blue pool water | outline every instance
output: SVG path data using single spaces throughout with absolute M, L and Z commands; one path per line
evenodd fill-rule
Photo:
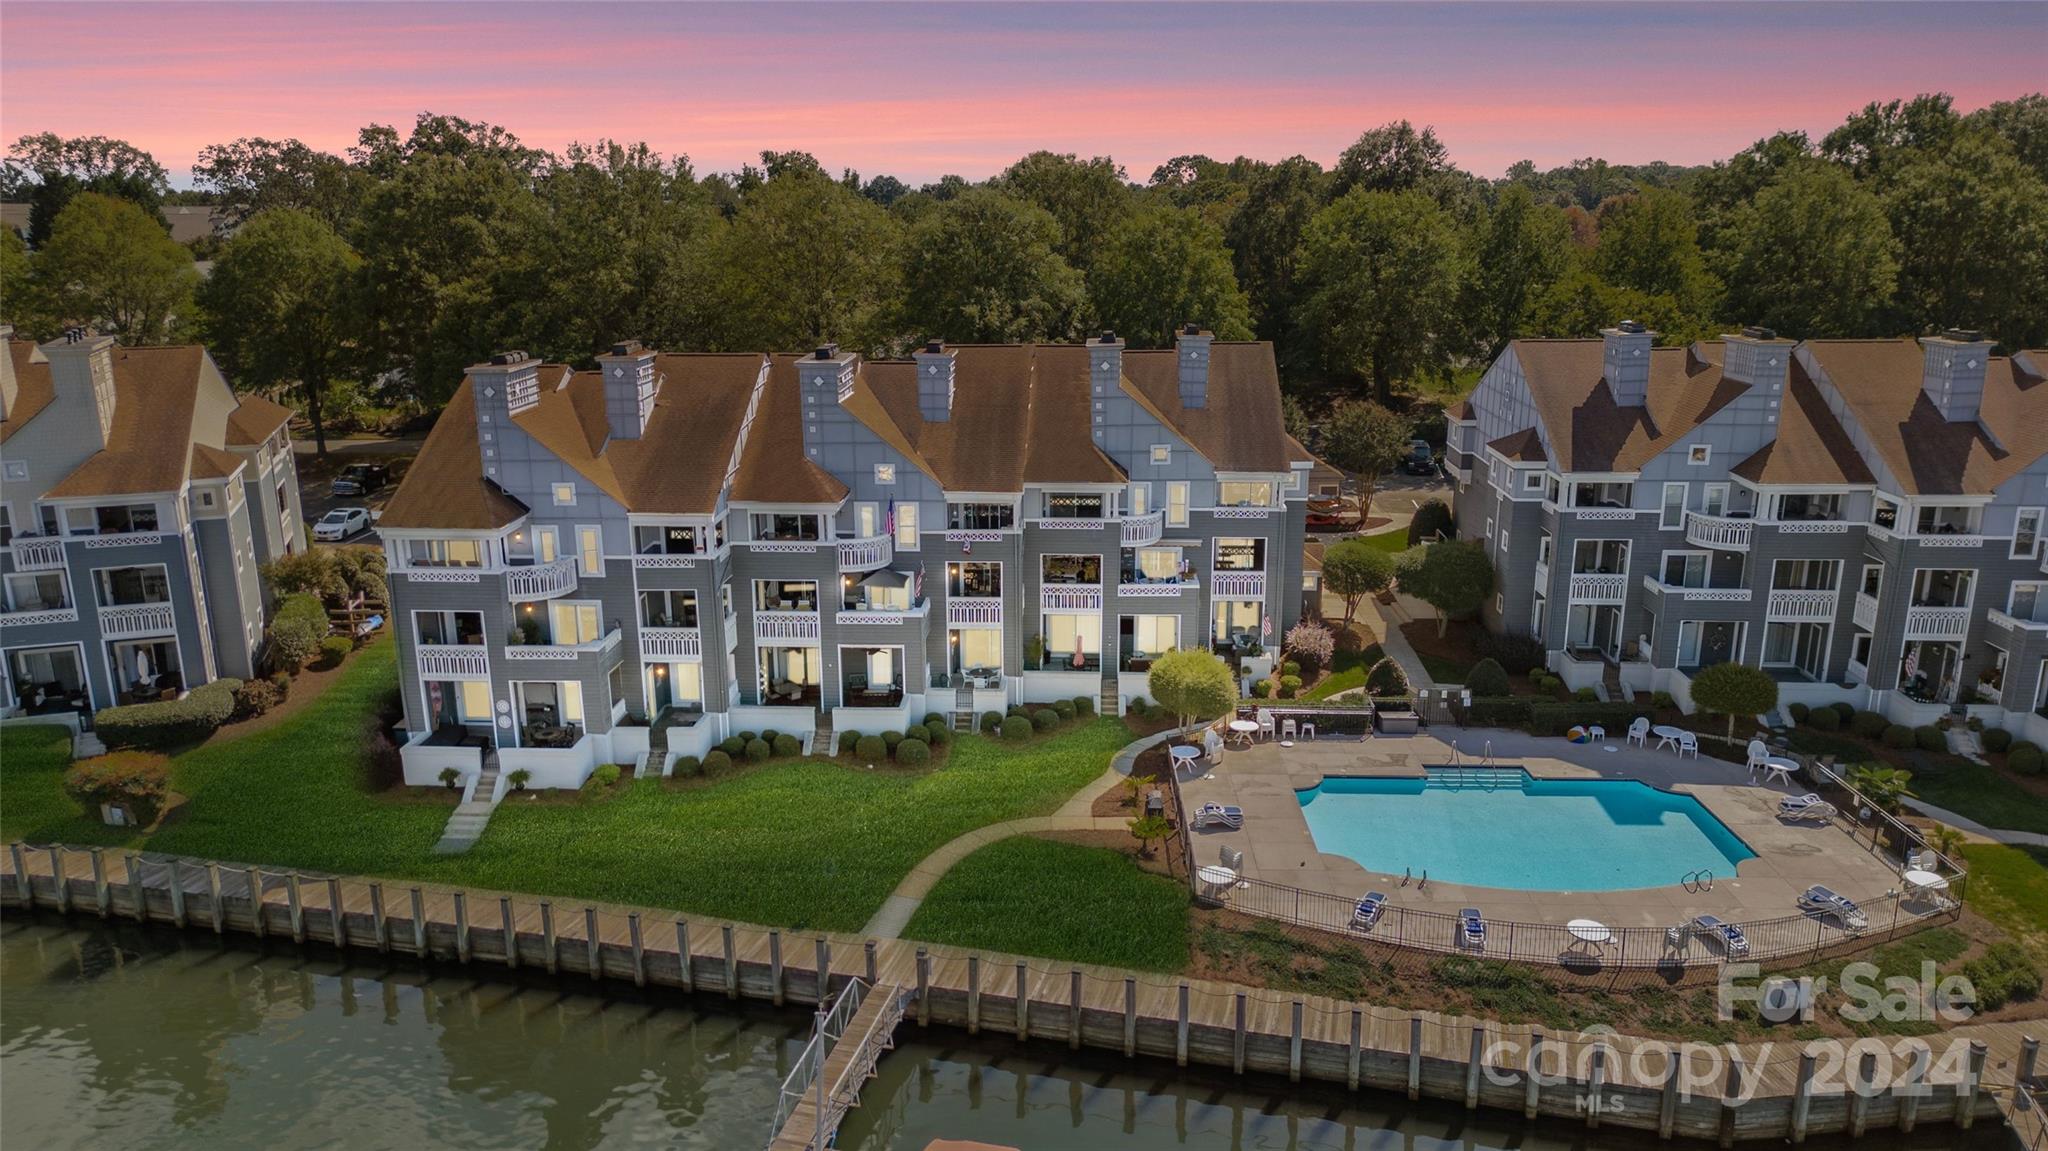
M 1318 850 L 1349 858 L 1375 873 L 1399 875 L 1407 868 L 1438 881 L 1517 890 L 1602 891 L 1675 885 L 1688 872 L 1704 868 L 1724 879 L 1735 874 L 1736 864 L 1757 854 L 1692 797 L 1665 792 L 1635 781 L 1534 779 L 1517 769 L 1492 769 L 1489 783 L 1454 782 L 1452 774 L 1433 774 L 1429 780 L 1332 778 L 1297 794 Z

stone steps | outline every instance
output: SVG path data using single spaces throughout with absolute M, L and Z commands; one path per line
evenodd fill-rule
M 1120 695 L 1117 680 L 1106 678 L 1103 682 L 1099 700 L 1099 714 L 1116 717 L 1120 710 Z
M 491 799 L 496 787 L 499 771 L 496 755 L 492 753 L 486 756 L 482 772 L 471 794 L 473 798 L 457 805 L 444 828 L 443 834 L 432 849 L 435 854 L 460 854 L 471 848 L 485 830 L 495 806 Z

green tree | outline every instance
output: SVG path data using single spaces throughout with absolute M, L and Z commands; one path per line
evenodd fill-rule
M 1172 823 L 1162 815 L 1141 815 L 1128 821 L 1130 832 L 1139 843 L 1141 856 L 1149 858 L 1152 853 L 1154 843 L 1165 840 L 1172 832 Z
M 1597 215 L 1599 231 L 1591 265 L 1604 281 L 1615 286 L 1673 299 L 1686 312 L 1703 316 L 1711 312 L 1720 287 L 1709 273 L 1698 240 L 1698 228 L 1689 197 L 1673 190 L 1648 189 L 1602 203 Z
M 1709 712 L 1726 716 L 1728 735 L 1732 739 L 1737 716 L 1756 716 L 1774 710 L 1778 701 L 1778 685 L 1770 675 L 1758 668 L 1732 662 L 1724 662 L 1702 669 L 1691 678 L 1691 696 L 1695 705 Z
M 1973 132 L 1960 135 L 1952 147 L 1942 151 L 1924 150 L 1893 162 L 1884 203 L 1901 250 L 1898 290 L 1898 327 L 1928 333 L 1952 326 L 1982 328 L 2009 347 L 2039 347 L 2048 336 L 2048 214 L 2048 185 L 2015 157 L 2009 145 L 1987 133 Z
M 31 262 L 38 308 L 54 328 L 75 325 L 93 326 L 129 345 L 168 343 L 179 326 L 190 320 L 192 292 L 199 278 L 190 253 L 170 238 L 160 220 L 132 201 L 90 192 L 75 196 L 56 221 L 48 241 Z
M 903 247 L 904 320 L 919 337 L 935 337 L 955 342 L 995 343 L 1072 339 L 1080 330 L 1086 291 L 1081 276 L 1059 255 L 1060 227 L 1050 213 L 1018 198 L 987 188 L 976 188 L 933 208 L 912 226 Z
M 1186 726 L 1198 720 L 1214 718 L 1229 713 L 1238 698 L 1237 686 L 1228 665 L 1214 653 L 1203 649 L 1183 648 L 1166 652 L 1154 660 L 1149 675 L 1150 687 L 1157 702 L 1176 715 L 1178 725 Z
M 1438 635 L 1444 635 L 1451 616 L 1463 616 L 1478 611 L 1495 589 L 1495 568 L 1487 555 L 1485 541 L 1459 541 L 1445 540 L 1403 553 L 1398 574 L 1400 590 L 1433 606 L 1438 611 Z
M 1322 360 L 1328 368 L 1370 381 L 1373 397 L 1383 403 L 1391 401 L 1394 382 L 1445 360 L 1445 339 L 1465 269 L 1457 230 L 1448 216 L 1427 196 L 1418 192 L 1389 193 L 1361 191 L 1348 194 L 1315 214 L 1304 236 L 1298 261 L 1304 294 L 1303 303 Z
M 1490 363 L 1518 335 L 1527 330 L 1527 323 L 1536 302 L 1566 271 L 1571 257 L 1571 230 L 1561 210 L 1536 203 L 1527 187 L 1512 186 L 1505 190 L 1480 227 L 1477 255 L 1461 308 L 1466 326 L 1475 344 L 1486 349 L 1482 358 Z
M 1337 404 L 1325 425 L 1321 453 L 1325 461 L 1357 478 L 1358 510 L 1361 525 L 1369 518 L 1371 503 L 1382 476 L 1398 464 L 1407 451 L 1410 426 L 1405 419 L 1378 403 L 1346 400 Z
M 1728 231 L 1726 314 L 1739 321 L 1767 325 L 1796 338 L 1846 337 L 1875 334 L 1896 288 L 1898 247 L 1878 198 L 1837 166 L 1804 162 L 1762 190 L 1752 204 L 1737 209 Z
M 312 427 L 317 451 L 325 456 L 325 402 L 331 384 L 352 370 L 352 291 L 362 261 L 320 217 L 292 208 L 275 208 L 252 216 L 227 243 L 199 294 L 212 350 L 231 379 L 249 389 L 289 388 Z
M 1109 231 L 1102 242 L 1102 254 L 1086 277 L 1095 320 L 1126 335 L 1133 347 L 1167 347 L 1177 322 L 1198 320 L 1224 340 L 1251 339 L 1249 304 L 1236 281 L 1220 230 L 1193 212 L 1153 206 L 1131 214 Z
M 1947 94 L 1923 94 L 1912 99 L 1868 104 L 1823 138 L 1819 146 L 1821 156 L 1847 166 L 1858 179 L 1875 183 L 1881 189 L 1888 187 L 1899 163 L 1915 154 L 1942 151 L 1955 139 L 1963 123 Z
M 31 261 L 24 240 L 10 227 L 0 227 L 0 319 L 16 326 L 26 333 L 38 330 L 39 326 L 32 319 Z
M 1135 206 L 1124 169 L 1108 156 L 1081 161 L 1076 155 L 1040 151 L 1028 154 L 989 182 L 989 186 L 1046 210 L 1059 225 L 1059 236 L 1053 245 L 1070 265 L 1085 272 L 1094 264 L 1099 238 Z
M 1913 775 L 1907 770 L 1883 764 L 1861 764 L 1850 768 L 1847 779 L 1848 783 L 1881 811 L 1897 812 L 1903 799 L 1915 795 L 1909 789 Z
M 1325 175 L 1317 163 L 1298 155 L 1258 170 L 1247 181 L 1244 198 L 1224 224 L 1225 239 L 1231 251 L 1237 280 L 1247 294 L 1254 330 L 1260 338 L 1274 341 L 1283 371 L 1291 375 L 1299 363 L 1301 342 L 1292 338 L 1297 322 L 1294 309 L 1297 297 L 1296 261 L 1304 232 L 1321 204 Z
M 167 172 L 150 154 L 122 140 L 100 136 L 65 138 L 49 132 L 21 137 L 10 147 L 7 160 L 0 164 L 0 199 L 31 202 L 29 243 L 40 249 L 53 233 L 56 220 L 77 194 L 95 193 L 132 201 L 151 217 L 160 219 L 160 210 L 169 189 Z
M 2048 95 L 2037 92 L 2008 101 L 1995 102 L 1965 116 L 1964 123 L 1967 128 L 1988 131 L 2005 140 L 2012 148 L 2017 159 L 2043 180 L 2048 180 Z
M 1358 538 L 1349 538 L 1332 545 L 1323 556 L 1322 586 L 1325 590 L 1340 597 L 1344 604 L 1344 613 L 1339 632 L 1347 631 L 1356 616 L 1357 609 L 1365 597 L 1378 594 L 1391 585 L 1395 574 L 1393 557 L 1368 545 Z
M 1341 154 L 1332 172 L 1328 192 L 1333 199 L 1342 197 L 1355 189 L 1380 192 L 1399 192 L 1426 188 L 1433 181 L 1454 171 L 1448 152 L 1430 126 L 1417 131 L 1409 121 L 1403 118 L 1366 131 Z
M 789 175 L 769 180 L 747 196 L 728 226 L 712 229 L 691 257 L 690 313 L 704 343 L 715 350 L 800 349 L 833 340 L 864 349 L 878 344 L 887 326 L 884 311 L 896 300 L 898 228 L 886 211 L 834 181 L 814 176 Z
M 272 140 L 258 137 L 247 137 L 202 148 L 193 167 L 194 183 L 213 195 L 223 221 L 231 230 L 258 213 L 277 207 L 308 212 L 339 232 L 353 219 L 362 190 L 360 174 L 341 157 L 312 148 L 297 139 Z

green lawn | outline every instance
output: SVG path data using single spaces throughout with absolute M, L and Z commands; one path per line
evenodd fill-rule
M 1184 970 L 1188 963 L 1188 894 L 1182 885 L 1166 877 L 1142 871 L 1130 858 L 1114 850 L 1026 837 L 1013 837 L 975 851 L 946 873 L 922 903 L 905 930 L 905 937 L 934 943 L 1165 972 Z
M 1966 845 L 1963 849 L 1970 871 L 1966 896 L 1968 906 L 2016 937 L 2035 954 L 2038 961 L 2048 965 L 2048 849 L 1983 843 Z
M 869 771 L 822 759 L 770 763 L 709 784 L 679 787 L 643 780 L 600 800 L 502 804 L 480 843 L 463 857 L 430 854 L 450 810 L 445 803 L 371 795 L 363 782 L 362 725 L 396 680 L 389 643 L 366 649 L 316 703 L 270 730 L 202 746 L 174 761 L 172 784 L 189 802 L 143 845 L 151 849 L 235 861 L 454 883 L 661 907 L 775 925 L 850 930 L 859 928 L 918 860 L 953 837 L 987 823 L 1049 812 L 1100 773 L 1130 735 L 1119 721 L 1099 718 L 1020 746 L 962 736 L 940 767 L 925 772 Z M 85 822 L 61 792 L 62 761 L 37 728 L 7 728 L 5 736 L 5 832 L 34 839 L 105 843 L 118 832 Z
M 71 732 L 66 728 L 50 725 L 15 725 L 0 728 L 5 743 L 0 745 L 0 839 L 36 844 L 58 842 L 88 845 L 116 845 L 134 838 L 134 829 L 112 828 L 97 820 L 86 820 L 77 804 L 62 793 L 62 778 L 71 761 Z
M 1330 672 L 1304 693 L 1307 699 L 1324 699 L 1346 690 L 1363 686 L 1368 672 L 1385 654 L 1381 646 L 1375 643 L 1358 652 L 1339 652 L 1334 655 Z
M 1990 827 L 2048 834 L 2048 799 L 2026 790 L 1989 767 L 1946 756 L 1941 763 L 1926 763 L 1914 772 L 1910 790 L 1919 798 Z
M 1397 554 L 1408 549 L 1408 530 L 1406 526 L 1396 528 L 1362 537 L 1363 542 L 1370 548 L 1390 554 Z

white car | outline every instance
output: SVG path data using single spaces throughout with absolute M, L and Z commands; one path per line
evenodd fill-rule
M 313 534 L 316 541 L 341 541 L 367 528 L 369 524 L 369 511 L 362 507 L 347 507 L 330 510 L 314 526 Z

